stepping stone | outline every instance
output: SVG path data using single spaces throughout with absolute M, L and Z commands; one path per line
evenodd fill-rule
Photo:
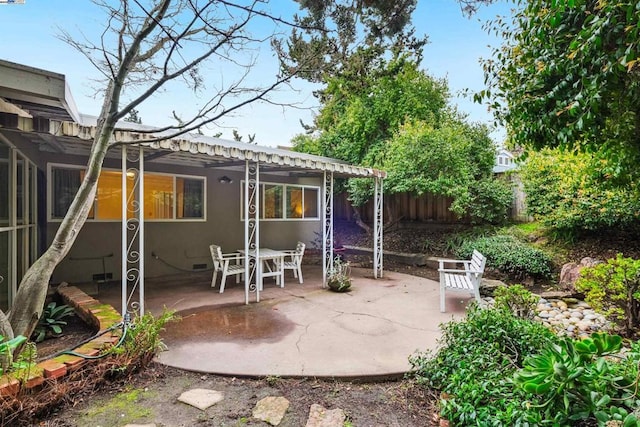
M 268 396 L 258 401 L 253 411 L 253 417 L 266 422 L 274 426 L 279 425 L 283 418 L 289 406 L 289 401 L 283 397 Z
M 221 401 L 224 397 L 222 393 L 214 390 L 204 389 L 192 389 L 181 394 L 177 399 L 180 401 L 204 411 L 211 406 Z
M 343 427 L 346 417 L 346 416 L 343 410 L 338 408 L 339 409 L 328 410 L 320 405 L 316 404 L 312 404 L 310 408 L 308 421 L 307 422 L 306 427 Z

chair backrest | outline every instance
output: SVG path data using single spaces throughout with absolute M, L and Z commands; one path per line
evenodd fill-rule
M 222 251 L 220 246 L 212 244 L 211 246 L 210 244 L 210 250 L 213 262 L 214 269 L 219 270 L 222 268 Z
M 298 241 L 297 243 L 296 250 L 296 254 L 300 256 L 301 258 L 304 253 L 306 247 L 305 243 Z
M 474 249 L 472 256 L 470 265 L 470 269 L 475 272 L 480 272 L 475 274 L 474 280 L 479 283 L 482 278 L 486 263 L 486 257 L 478 251 Z

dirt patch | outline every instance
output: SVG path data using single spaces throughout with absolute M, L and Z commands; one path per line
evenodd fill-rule
M 280 427 L 298 427 L 306 424 L 310 407 L 314 402 L 328 409 L 340 408 L 344 410 L 353 426 L 431 426 L 434 399 L 408 380 L 387 382 L 365 383 L 326 381 L 311 379 L 283 379 L 275 377 L 263 379 L 247 379 L 200 374 L 154 364 L 128 382 L 113 383 L 98 394 L 80 396 L 67 408 L 42 421 L 37 425 L 64 427 L 79 426 L 121 426 L 127 423 L 154 423 L 158 426 L 238 426 L 242 425 L 265 426 L 270 424 L 252 418 L 252 410 L 257 402 L 267 396 L 283 396 L 291 402 Z M 177 397 L 183 392 L 195 388 L 216 389 L 224 394 L 223 401 L 203 411 L 177 401 Z
M 67 323 L 67 325 L 63 326 L 63 332 L 61 336 L 48 338 L 40 343 L 37 343 L 37 351 L 38 359 L 42 359 L 47 357 L 60 351 L 72 349 L 84 340 L 92 336 L 95 332 L 93 329 L 77 316 L 71 316 L 64 319 Z

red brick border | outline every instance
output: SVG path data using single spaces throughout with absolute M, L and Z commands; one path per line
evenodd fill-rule
M 76 356 L 65 354 L 41 362 L 30 369 L 17 371 L 0 377 L 0 396 L 15 396 L 23 389 L 33 390 L 42 385 L 48 380 L 53 380 L 65 376 L 70 372 L 92 361 Z M 121 316 L 114 308 L 91 297 L 75 286 L 69 286 L 63 283 L 58 287 L 57 292 L 62 298 L 65 304 L 73 307 L 78 315 L 88 324 L 102 332 L 123 320 Z M 102 349 L 114 345 L 120 338 L 120 330 L 115 329 L 75 348 L 75 352 L 91 356 L 98 355 Z

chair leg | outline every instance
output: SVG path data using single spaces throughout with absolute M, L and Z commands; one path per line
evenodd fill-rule
M 214 288 L 215 288 L 215 283 L 217 278 L 217 274 L 218 272 L 219 271 L 215 270 L 214 271 L 211 283 L 211 287 Z
M 303 284 L 303 278 L 302 274 L 301 267 L 302 266 L 298 265 L 297 271 L 297 275 L 300 284 Z M 294 272 L 296 271 L 295 269 Z
M 221 280 L 220 291 L 218 292 L 223 293 L 224 291 L 225 285 L 227 276 L 225 272 L 223 272 L 222 278 Z

